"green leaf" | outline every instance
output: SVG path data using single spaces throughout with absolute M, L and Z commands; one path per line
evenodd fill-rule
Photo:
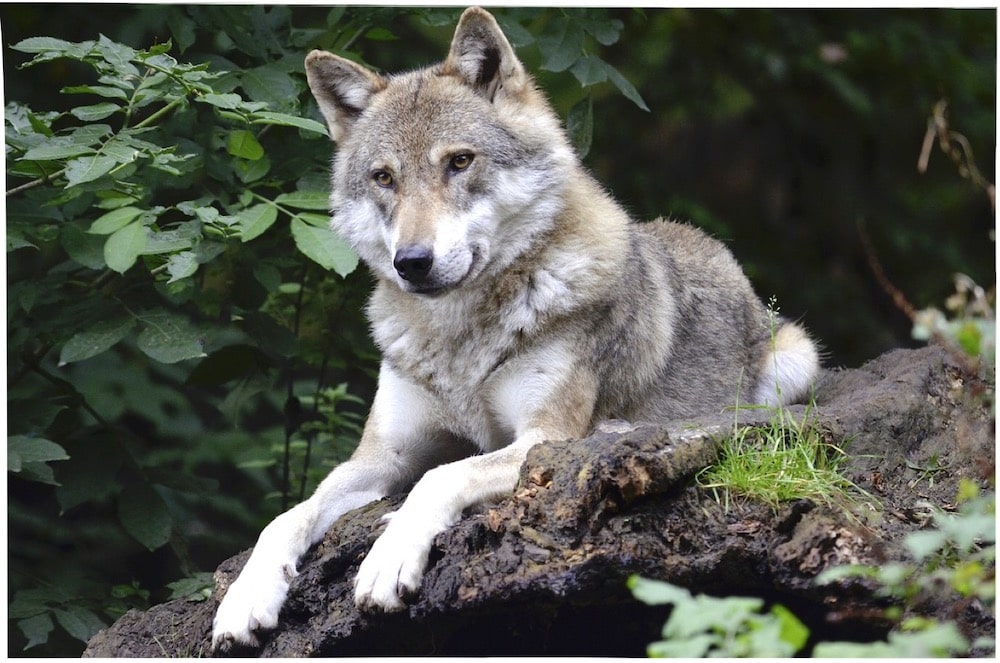
M 137 54 L 136 50 L 124 44 L 114 41 L 103 35 L 100 34 L 97 45 L 97 50 L 106 61 L 114 66 L 117 71 L 126 73 L 130 75 L 137 75 L 140 73 L 130 61 L 136 58 Z
M 792 653 L 797 652 L 803 648 L 808 640 L 810 631 L 793 613 L 783 606 L 779 604 L 774 604 L 771 609 L 771 614 L 776 618 L 780 625 L 780 638 L 791 647 Z
M 162 230 L 147 233 L 147 243 L 141 255 L 154 255 L 168 253 L 174 253 L 190 249 L 201 237 L 201 229 L 195 221 L 183 223 L 171 230 Z
M 109 235 L 124 227 L 140 216 L 144 210 L 133 206 L 125 206 L 110 211 L 102 215 L 94 220 L 87 232 L 94 234 Z
M 194 20 L 179 12 L 171 12 L 167 18 L 167 23 L 179 50 L 182 54 L 196 41 L 196 29 L 197 25 Z
M 714 629 L 726 633 L 732 633 L 763 604 L 762 599 L 751 597 L 733 597 L 717 598 L 700 594 L 691 600 L 676 603 L 663 630 L 664 637 L 670 639 L 690 637 L 709 629 Z
M 292 234 L 297 247 L 305 255 L 325 268 L 334 270 L 342 277 L 346 276 L 355 270 L 358 264 L 358 256 L 332 229 L 313 226 L 306 223 L 297 218 L 293 218 L 291 224 Z
M 167 270 L 170 275 L 168 283 L 172 283 L 181 279 L 186 278 L 196 273 L 199 265 L 197 254 L 192 251 L 185 251 L 170 256 L 166 265 Z
M 272 205 L 261 203 L 242 210 L 237 214 L 237 224 L 241 233 L 241 241 L 245 243 L 260 236 L 275 223 L 278 213 L 277 209 Z
M 120 105 L 110 102 L 102 102 L 102 103 L 86 106 L 74 107 L 70 112 L 73 116 L 82 121 L 87 122 L 94 122 L 108 117 L 121 110 Z
M 107 626 L 95 613 L 88 609 L 78 606 L 70 606 L 63 608 L 58 608 L 52 611 L 57 621 L 63 629 L 73 637 L 85 643 L 99 631 Z
M 299 89 L 290 74 L 279 65 L 271 63 L 245 71 L 240 76 L 241 86 L 249 98 L 254 101 L 267 102 L 268 106 L 275 109 L 294 110 L 298 102 Z
M 299 219 L 310 225 L 323 229 L 330 229 L 330 218 L 329 214 L 321 214 L 309 212 L 303 212 L 294 216 Z
M 129 534 L 150 551 L 158 549 L 169 541 L 173 525 L 173 519 L 167 506 L 158 493 L 149 484 L 135 484 L 125 488 L 118 500 L 118 514 L 120 522 Z
M 232 164 L 233 169 L 241 181 L 245 183 L 250 183 L 260 179 L 266 175 L 270 169 L 270 161 L 265 154 L 263 157 L 256 160 L 247 160 L 243 159 L 237 160 Z
M 260 111 L 253 114 L 251 120 L 251 124 L 263 124 L 293 127 L 314 133 L 324 136 L 328 135 L 327 129 L 325 125 L 317 121 L 311 119 L 277 112 L 267 111 Z
M 600 20 L 584 17 L 579 19 L 581 24 L 587 32 L 591 34 L 595 39 L 604 46 L 609 46 L 618 42 L 621 33 L 624 26 L 622 21 L 616 19 L 610 20 Z
M 570 68 L 583 54 L 584 32 L 579 23 L 564 16 L 559 22 L 555 33 L 540 37 L 538 41 L 539 47 L 545 59 L 542 65 L 543 69 L 554 72 L 561 72 Z
M 64 136 L 55 137 L 27 150 L 21 158 L 28 161 L 40 161 L 61 160 L 84 155 L 92 154 L 96 151 L 91 145 L 91 141 L 83 142 Z
M 99 96 L 127 101 L 128 97 L 127 93 L 119 87 L 95 85 L 80 85 L 78 86 L 64 87 L 61 92 L 67 94 L 91 94 Z
M 31 248 L 38 249 L 38 246 L 27 239 L 24 235 L 21 229 L 15 228 L 8 225 L 6 232 L 6 251 L 9 253 L 24 248 Z
M 947 544 L 948 540 L 947 534 L 939 529 L 926 530 L 911 532 L 904 537 L 904 544 L 910 553 L 916 561 L 921 562 L 931 555 L 942 549 Z
M 136 261 L 145 248 L 147 239 L 147 232 L 145 226 L 140 222 L 135 221 L 114 232 L 105 243 L 104 250 L 105 261 L 109 268 L 120 273 L 125 273 Z
M 67 164 L 64 175 L 67 179 L 67 187 L 81 184 L 95 180 L 110 172 L 118 163 L 115 158 L 105 155 L 78 157 Z
M 683 658 L 687 659 L 704 658 L 712 646 L 717 644 L 722 639 L 716 634 L 700 634 L 694 637 L 683 640 L 653 642 L 647 648 L 648 657 L 665 658 Z
M 596 56 L 588 54 L 577 61 L 571 68 L 571 72 L 577 79 L 581 85 L 585 87 L 605 82 L 608 78 L 608 72 L 607 65 L 603 60 Z
M 55 461 L 70 459 L 63 447 L 49 440 L 42 438 L 31 437 L 23 435 L 8 436 L 7 449 L 7 463 L 8 471 L 21 472 L 26 463 Z
M 51 618 L 48 614 L 42 614 L 30 618 L 19 620 L 17 623 L 20 630 L 27 640 L 24 650 L 27 650 L 35 646 L 44 644 L 48 642 L 50 632 L 55 628 Z
M 32 617 L 49 612 L 50 605 L 64 602 L 68 597 L 65 591 L 56 586 L 46 586 L 20 590 L 16 592 L 8 605 L 8 618 L 15 619 Z
M 136 340 L 140 350 L 152 358 L 163 363 L 173 363 L 184 360 L 205 356 L 201 332 L 188 320 L 181 316 L 164 311 L 144 315 L 141 319 L 145 327 Z
M 15 50 L 27 53 L 33 53 L 37 56 L 23 65 L 24 67 L 65 57 L 82 60 L 92 51 L 95 45 L 95 41 L 86 41 L 78 43 L 69 42 L 64 40 L 50 37 L 33 37 L 22 40 L 12 47 Z
M 125 337 L 135 325 L 133 317 L 122 317 L 117 319 L 99 321 L 93 325 L 88 330 L 77 333 L 64 345 L 60 353 L 59 366 L 91 358 L 108 350 Z
M 195 98 L 197 100 L 225 110 L 235 110 L 240 108 L 244 103 L 242 98 L 239 94 L 231 93 L 220 94 L 216 93 L 208 93 Z
M 150 149 L 141 150 L 135 145 L 145 143 L 141 141 L 130 140 L 128 137 L 116 136 L 107 141 L 101 149 L 102 154 L 112 157 L 119 163 L 130 163 L 136 160 L 144 150 L 150 156 Z M 155 149 L 160 149 L 155 146 L 148 145 Z
M 277 204 L 300 209 L 326 211 L 330 209 L 330 197 L 328 192 L 322 191 L 297 191 L 292 193 L 287 193 L 279 195 L 275 200 Z
M 24 462 L 20 474 L 21 478 L 27 480 L 59 487 L 59 482 L 55 480 L 54 474 L 51 466 L 43 462 L 32 461 L 28 462 Z
M 72 260 L 90 269 L 98 270 L 107 267 L 104 258 L 103 249 L 105 242 L 105 238 L 85 231 L 76 224 L 65 224 L 60 235 L 60 243 Z
M 675 604 L 692 600 L 692 595 L 688 590 L 665 582 L 643 578 L 637 575 L 633 575 L 628 578 L 627 584 L 634 597 L 640 601 L 649 605 Z
M 648 112 L 650 110 L 635 87 L 611 65 L 605 62 L 605 66 L 607 70 L 608 77 L 624 96 L 630 100 L 641 109 Z
M 857 643 L 851 642 L 819 642 L 813 650 L 813 658 L 873 658 L 880 657 L 905 658 L 948 657 L 967 654 L 968 642 L 953 622 L 935 623 L 920 631 L 908 632 L 891 631 L 886 642 Z
M 264 156 L 264 149 L 252 132 L 245 130 L 234 130 L 229 133 L 227 144 L 227 150 L 231 155 L 252 161 L 256 161 L 260 159 Z
M 212 595 L 215 586 L 213 574 L 208 572 L 200 572 L 195 574 L 191 577 L 172 582 L 167 584 L 167 588 L 171 589 L 171 594 L 168 598 L 169 600 L 182 599 L 195 602 L 204 601 Z

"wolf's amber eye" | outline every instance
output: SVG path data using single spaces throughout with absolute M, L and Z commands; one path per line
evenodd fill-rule
M 454 172 L 462 171 L 468 168 L 471 164 L 474 158 L 472 154 L 463 153 L 453 156 L 449 163 L 449 168 Z
M 384 188 L 388 188 L 392 187 L 394 182 L 392 176 L 389 172 L 382 170 L 377 170 L 372 173 L 372 180 L 379 186 Z

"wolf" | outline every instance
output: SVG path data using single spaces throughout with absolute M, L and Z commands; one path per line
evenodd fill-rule
M 818 347 L 802 326 L 777 316 L 757 296 L 729 250 L 691 225 L 664 220 L 634 222 L 579 162 L 553 109 L 532 81 L 492 14 L 474 6 L 462 13 L 445 61 L 407 74 L 382 75 L 329 53 L 313 50 L 304 61 L 308 82 L 337 149 L 332 167 L 331 225 L 369 267 L 377 281 L 367 309 L 373 337 L 382 355 L 377 388 L 359 445 L 350 459 L 332 470 L 310 498 L 279 516 L 264 529 L 240 575 L 227 590 L 214 618 L 214 647 L 257 644 L 255 632 L 275 627 L 299 559 L 345 512 L 413 486 L 360 565 L 355 580 L 355 603 L 363 611 L 400 611 L 417 592 L 435 536 L 456 522 L 465 508 L 512 494 L 528 449 L 545 441 L 580 438 L 604 418 L 659 422 L 716 410 L 741 400 L 775 406 L 807 396 L 820 365 Z

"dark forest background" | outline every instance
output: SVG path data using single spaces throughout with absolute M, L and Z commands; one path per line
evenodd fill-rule
M 7 132 L 7 190 L 29 183 L 46 163 L 28 158 L 18 139 L 44 141 L 92 119 L 73 108 L 100 100 L 63 90 L 100 81 L 88 66 L 66 57 L 22 68 L 33 54 L 10 48 L 25 39 L 46 36 L 77 43 L 101 37 L 140 51 L 170 41 L 169 56 L 230 74 L 208 84 L 265 107 L 182 103 L 144 139 L 196 155 L 174 180 L 117 169 L 82 186 L 54 180 L 7 196 L 9 655 L 76 655 L 86 636 L 131 606 L 141 607 L 174 596 L 203 596 L 216 563 L 253 543 L 261 526 L 304 493 L 351 449 L 373 388 L 376 358 L 359 311 L 371 282 L 364 271 L 318 264 L 288 228 L 311 217 L 284 210 L 252 243 L 223 228 L 218 240 L 199 235 L 197 246 L 219 246 L 184 275 L 155 253 L 145 253 L 127 270 L 80 256 L 79 240 L 129 176 L 130 206 L 168 209 L 145 221 L 148 234 L 171 229 L 198 200 L 200 224 L 209 206 L 244 223 L 256 203 L 321 188 L 332 147 L 308 128 L 260 124 L 261 109 L 319 120 L 301 69 L 302 56 L 315 46 L 350 54 L 385 72 L 421 66 L 443 58 L 460 9 L 112 5 L 0 4 Z M 764 300 L 774 295 L 782 314 L 800 319 L 823 342 L 827 366 L 856 366 L 890 348 L 913 345 L 912 322 L 885 288 L 885 278 L 917 309 L 945 306 L 960 272 L 988 290 L 995 284 L 994 212 L 983 183 L 994 182 L 996 155 L 996 14 L 994 10 L 741 10 L 524 8 L 495 11 L 523 60 L 571 127 L 586 164 L 638 220 L 667 214 L 702 226 L 730 245 Z M 163 316 L 181 335 L 196 325 L 199 353 L 163 357 L 142 344 L 150 316 Z M 100 330 L 100 353 L 68 356 L 65 347 Z M 134 316 L 111 331 L 101 316 Z M 234 135 L 260 145 L 262 153 L 232 142 Z M 20 451 L 24 469 L 11 468 L 11 448 Z M 101 121 L 120 131 L 115 115 Z

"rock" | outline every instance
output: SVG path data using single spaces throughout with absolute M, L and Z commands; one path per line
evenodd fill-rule
M 880 637 L 891 625 L 878 620 L 870 589 L 850 582 L 820 587 L 812 581 L 823 568 L 842 563 L 878 564 L 901 557 L 900 537 L 920 526 L 923 503 L 952 504 L 959 478 L 971 478 L 986 487 L 992 479 L 995 437 L 991 403 L 981 397 L 994 389 L 992 376 L 977 375 L 965 361 L 937 347 L 889 352 L 858 369 L 825 371 L 817 387 L 815 408 L 792 407 L 791 414 L 807 418 L 848 451 L 847 476 L 880 502 L 860 517 L 802 500 L 775 509 L 750 502 L 725 509 L 691 480 L 695 473 L 717 459 L 717 438 L 735 425 L 732 412 L 664 425 L 606 422 L 585 440 L 549 442 L 531 449 L 512 497 L 475 510 L 437 538 L 419 596 L 404 614 L 363 615 L 354 608 L 351 580 L 377 532 L 371 528 L 381 515 L 397 507 L 403 495 L 377 502 L 345 515 L 303 560 L 276 630 L 263 634 L 260 650 L 236 652 L 263 656 L 486 655 L 644 656 L 646 644 L 657 639 L 667 612 L 634 601 L 624 583 L 631 573 L 666 580 L 698 592 L 757 596 L 784 603 L 824 639 Z M 201 603 L 173 601 L 142 612 L 132 611 L 90 641 L 84 656 L 209 656 L 211 623 L 218 600 L 248 557 L 248 550 L 223 563 L 216 572 L 216 595 Z M 994 634 L 993 617 L 965 609 L 958 621 L 973 636 Z M 738 416 L 741 426 L 767 422 L 770 413 L 746 410 Z

